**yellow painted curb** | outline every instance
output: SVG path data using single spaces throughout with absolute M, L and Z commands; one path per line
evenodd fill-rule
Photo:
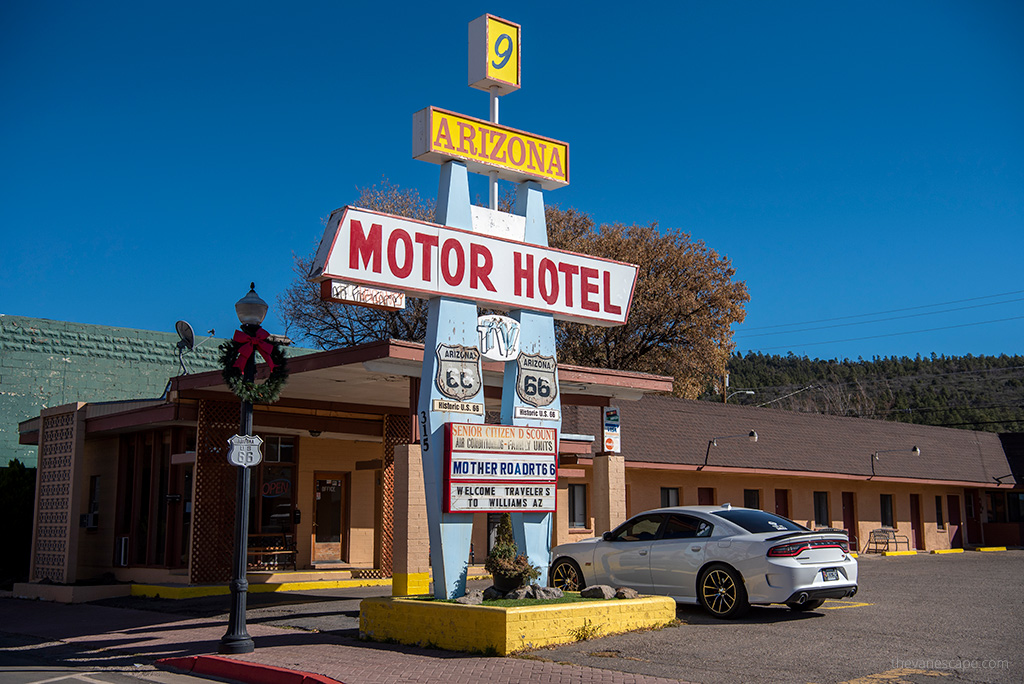
M 951 549 L 935 549 L 930 551 L 931 554 L 949 554 L 962 553 L 965 551 L 961 548 L 955 548 Z
M 249 583 L 248 593 L 264 593 L 297 591 L 391 585 L 391 579 L 356 579 L 351 580 L 334 580 L 257 584 Z M 171 599 L 185 599 L 230 594 L 229 585 L 177 586 L 133 584 L 131 590 L 131 596 Z
M 859 554 L 856 552 L 850 552 L 849 555 L 854 558 L 856 559 L 859 558 Z
M 1002 546 L 1000 547 L 977 547 L 971 550 L 979 552 L 992 552 L 1007 551 L 1007 547 Z
M 881 553 L 882 556 L 916 556 L 917 552 L 913 550 L 908 551 L 886 551 Z
M 392 585 L 392 579 L 347 579 L 345 580 L 323 580 L 267 583 L 249 582 L 248 593 L 286 592 L 325 589 L 348 588 Z M 131 588 L 131 596 L 171 599 L 185 599 L 230 594 L 229 585 L 226 583 L 222 585 L 202 585 L 198 586 L 133 584 Z M 407 576 L 409 590 L 401 595 L 406 595 L 429 592 L 430 573 L 417 573 Z M 491 578 L 487 573 L 471 572 L 467 578 L 471 580 Z
M 430 600 L 432 597 L 368 598 L 360 602 L 360 637 L 378 641 L 395 641 L 408 645 L 431 646 L 449 650 L 504 655 L 526 650 L 669 624 L 675 619 L 676 605 L 672 598 L 660 596 L 645 596 L 637 599 L 601 600 L 516 607 L 500 607 L 480 605 L 464 605 Z

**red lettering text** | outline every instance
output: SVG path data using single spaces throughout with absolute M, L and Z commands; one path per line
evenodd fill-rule
M 406 231 L 399 229 L 393 230 L 388 240 L 388 264 L 392 274 L 400 278 L 406 278 L 410 273 L 413 266 L 413 260 L 412 241 L 409 235 Z M 403 247 L 404 264 L 399 265 L 397 259 L 397 245 L 400 241 Z
M 446 283 L 450 286 L 457 286 L 462 282 L 465 271 L 465 256 L 461 245 L 457 239 L 449 238 L 443 244 L 441 250 L 441 269 L 442 275 Z M 456 259 L 456 266 L 453 273 L 451 269 L 451 254 L 454 252 Z
M 580 271 L 581 279 L 581 305 L 583 309 L 594 311 L 599 311 L 599 306 L 598 302 L 591 300 L 590 295 L 597 293 L 600 289 L 598 284 L 590 281 L 598 278 L 599 273 L 597 269 L 581 267 Z
M 470 248 L 470 289 L 478 289 L 478 282 L 483 284 L 486 289 L 492 292 L 496 292 L 496 288 L 493 285 L 489 277 L 493 266 L 493 259 L 491 253 L 485 246 L 471 243 Z
M 352 219 L 350 233 L 349 268 L 359 270 L 361 260 L 363 269 L 372 263 L 371 270 L 376 273 L 381 273 L 381 234 L 382 228 L 380 224 L 372 224 L 369 235 L 364 234 L 361 224 L 358 220 Z

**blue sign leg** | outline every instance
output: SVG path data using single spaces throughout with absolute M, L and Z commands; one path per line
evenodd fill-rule
M 506 362 L 503 382 L 501 419 L 503 424 L 555 428 L 559 437 L 561 428 L 560 395 L 558 391 L 557 368 L 549 378 L 539 378 L 544 382 L 550 382 L 548 396 L 530 397 L 535 403 L 527 402 L 517 390 L 519 367 L 516 361 Z M 546 581 L 550 556 L 553 516 L 550 512 L 512 513 L 513 531 L 518 548 L 528 556 L 530 563 L 541 571 L 540 584 Z M 554 321 L 552 315 L 521 310 L 510 311 L 510 316 L 520 322 L 520 354 L 536 354 L 556 360 Z M 544 246 L 548 244 L 542 191 L 538 183 L 529 181 L 518 185 L 515 208 L 515 213 L 526 217 L 525 242 Z M 515 417 L 516 407 L 538 408 L 538 404 L 545 409 L 558 412 L 559 420 L 548 420 Z
M 478 341 L 476 303 L 440 296 L 430 301 L 419 404 L 421 446 L 435 597 L 440 599 L 455 598 L 465 594 L 473 521 L 473 513 L 445 513 L 445 424 L 449 422 L 483 423 L 485 416 L 432 410 L 434 400 L 452 401 L 451 397 L 442 393 L 438 383 L 439 360 L 437 353 L 438 345 L 460 345 L 476 350 Z M 465 229 L 472 229 L 467 169 L 464 164 L 450 161 L 442 166 L 435 221 L 440 224 Z M 484 403 L 479 361 L 476 365 L 477 392 L 460 400 L 465 403 Z

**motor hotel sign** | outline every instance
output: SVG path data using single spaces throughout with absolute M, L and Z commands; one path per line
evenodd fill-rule
M 554 318 L 606 326 L 626 324 L 638 269 L 633 265 L 510 240 L 352 207 L 345 207 L 332 213 L 309 275 L 317 281 L 338 280 L 394 290 L 421 297 L 445 296 L 473 301 L 501 309 L 523 309 L 553 314 Z
M 532 511 L 554 511 L 557 474 L 557 431 L 553 428 L 475 424 L 449 423 L 446 441 L 446 480 L 447 508 L 449 512 L 501 510 Z

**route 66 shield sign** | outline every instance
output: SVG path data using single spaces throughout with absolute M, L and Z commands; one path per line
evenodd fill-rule
M 522 401 L 535 407 L 547 406 L 553 402 L 557 396 L 558 390 L 556 374 L 557 365 L 554 357 L 537 354 L 530 354 L 520 353 L 517 358 L 518 373 L 516 388 L 517 394 Z
M 455 345 L 439 344 L 436 350 L 438 364 L 435 382 L 438 389 L 444 396 L 457 401 L 465 401 L 475 396 L 482 389 L 482 382 L 480 362 L 480 353 L 477 347 L 469 347 L 462 345 Z

